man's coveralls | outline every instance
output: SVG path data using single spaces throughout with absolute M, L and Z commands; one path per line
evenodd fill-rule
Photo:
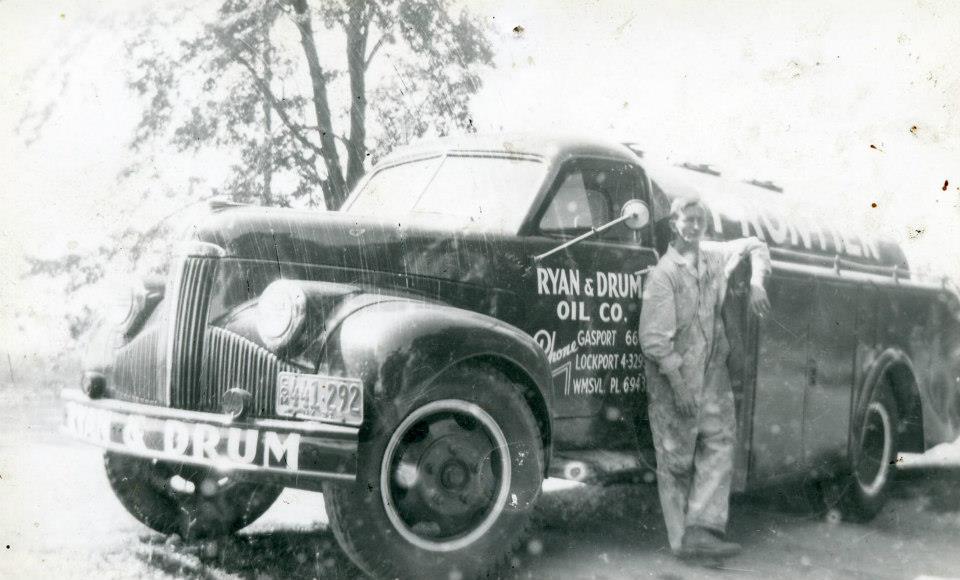
M 698 526 L 724 533 L 727 522 L 736 433 L 735 407 L 726 361 L 730 349 L 724 329 L 721 311 L 730 275 L 745 254 L 751 254 L 752 282 L 761 284 L 771 268 L 767 246 L 753 237 L 726 242 L 701 242 L 696 270 L 671 245 L 645 282 L 640 321 L 640 340 L 645 358 L 650 422 L 656 452 L 658 488 L 670 545 L 675 552 L 679 551 L 685 527 Z M 674 402 L 673 390 L 665 374 L 675 369 L 679 370 L 697 405 L 696 416 L 689 418 L 679 417 Z

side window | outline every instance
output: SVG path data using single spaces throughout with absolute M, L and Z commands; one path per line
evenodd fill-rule
M 599 191 L 588 189 L 584 181 L 584 173 L 580 169 L 566 174 L 541 220 L 540 225 L 541 232 L 558 233 L 568 230 L 585 230 L 609 221 L 611 213 L 610 201 L 606 195 Z
M 652 229 L 656 239 L 655 249 L 661 257 L 666 251 L 672 236 L 669 220 L 670 216 L 670 202 L 660 186 L 654 181 L 653 183 L 651 217 Z
M 618 217 L 623 204 L 630 199 L 648 199 L 645 189 L 645 180 L 641 169 L 631 164 L 599 160 L 583 159 L 568 163 L 559 176 L 553 193 L 539 221 L 539 229 L 542 234 L 553 236 L 568 236 L 581 234 L 593 227 L 600 226 Z M 635 239 L 634 231 L 621 224 L 600 234 L 600 239 L 631 242 Z

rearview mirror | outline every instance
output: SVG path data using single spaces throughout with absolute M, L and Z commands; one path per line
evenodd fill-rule
M 620 217 L 600 226 L 592 228 L 583 234 L 560 245 L 542 254 L 534 256 L 534 260 L 538 262 L 553 254 L 591 237 L 623 222 L 631 230 L 639 230 L 649 223 L 650 215 L 648 207 L 642 200 L 632 199 L 623 204 Z
M 648 206 L 642 201 L 638 199 L 632 199 L 624 203 L 621 210 L 621 220 L 627 227 L 633 230 L 639 230 L 648 224 L 650 220 L 650 214 Z

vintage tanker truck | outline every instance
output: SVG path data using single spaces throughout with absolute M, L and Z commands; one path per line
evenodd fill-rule
M 655 164 L 620 144 L 585 139 L 503 136 L 443 141 L 398 151 L 369 172 L 339 213 L 217 205 L 190 229 L 163 282 L 136 283 L 90 345 L 80 389 L 64 391 L 66 431 L 103 447 L 106 472 L 116 496 L 133 516 L 156 531 L 200 537 L 235 532 L 265 512 L 284 487 L 323 491 L 332 529 L 346 553 L 367 574 L 385 577 L 477 576 L 492 573 L 522 540 L 545 476 L 591 481 L 652 481 L 652 446 L 645 418 L 644 363 L 636 331 L 644 278 L 668 242 L 665 215 L 672 196 L 698 194 L 710 209 L 710 236 L 720 240 L 755 235 L 769 243 L 774 261 L 768 291 L 774 313 L 761 321 L 751 317 L 735 277 L 724 309 L 734 348 L 729 362 L 738 404 L 739 441 L 735 490 L 786 485 L 830 502 L 848 518 L 869 519 L 883 504 L 900 451 L 917 451 L 960 436 L 958 295 L 945 283 L 917 280 L 897 245 L 857 233 L 803 203 L 796 206 L 769 188 L 723 180 L 704 167 Z

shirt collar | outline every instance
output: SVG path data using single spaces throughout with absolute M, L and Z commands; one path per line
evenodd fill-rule
M 689 274 L 697 278 L 702 277 L 706 270 L 706 266 L 702 247 L 698 253 L 697 261 L 698 268 L 695 270 L 691 268 L 689 262 L 670 244 L 660 261 L 667 261 L 677 267 L 681 268 Z

